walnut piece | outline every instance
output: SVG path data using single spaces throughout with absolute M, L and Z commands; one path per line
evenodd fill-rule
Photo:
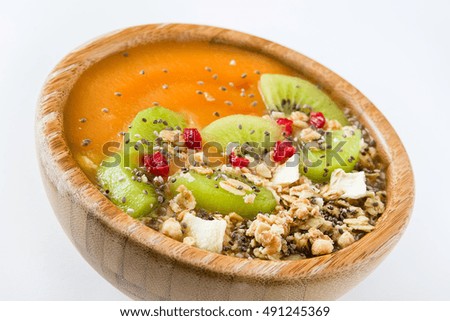
M 261 163 L 256 166 L 256 173 L 260 176 L 266 178 L 270 178 L 272 177 L 272 173 L 271 171 L 265 163 Z
M 170 218 L 163 222 L 163 223 L 161 227 L 160 232 L 164 234 L 165 235 L 177 240 L 181 240 L 183 235 L 182 232 L 181 225 L 177 220 L 173 218 Z
M 339 237 L 339 238 L 337 242 L 340 247 L 343 248 L 344 248 L 350 245 L 355 242 L 355 240 L 353 236 L 350 232 L 346 231 Z
M 321 255 L 330 254 L 333 250 L 333 243 L 331 239 L 330 240 L 320 239 L 316 239 L 312 244 L 311 250 L 312 254 L 316 256 Z
M 271 258 L 273 259 L 278 257 L 281 253 L 283 239 L 289 232 L 291 222 L 292 224 L 292 219 L 287 216 L 271 215 L 265 216 L 267 215 L 258 214 L 255 220 L 251 224 L 246 233 L 247 236 L 253 236 L 256 242 L 262 245 L 262 249 L 258 250 L 259 257 Z
M 188 190 L 184 185 L 180 185 L 177 189 L 178 194 L 169 202 L 169 206 L 172 210 L 173 212 L 178 213 L 179 213 L 185 210 L 191 210 L 195 208 L 196 204 L 196 200 L 191 191 Z
M 343 129 L 342 128 L 342 126 L 339 121 L 332 119 L 328 120 L 327 120 L 325 124 L 323 129 L 326 131 L 337 130 Z
M 303 129 L 300 134 L 300 137 L 302 141 L 306 143 L 311 142 L 317 140 L 321 138 L 321 135 L 316 131 L 309 127 L 304 129 Z
M 160 131 L 159 136 L 160 137 L 165 141 L 170 142 L 175 142 L 179 141 L 181 132 L 178 130 L 165 130 L 165 129 Z
M 375 227 L 371 225 L 370 226 L 369 220 L 370 219 L 365 216 L 357 216 L 359 217 L 355 218 L 344 219 L 343 222 L 348 225 L 348 227 L 352 230 L 357 230 L 365 232 L 369 232 L 373 230 Z
M 369 215 L 375 216 L 384 212 L 385 208 L 385 206 L 378 195 L 375 195 L 377 196 L 367 198 L 364 204 L 365 209 Z

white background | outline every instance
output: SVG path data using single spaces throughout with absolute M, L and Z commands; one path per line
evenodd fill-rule
M 54 217 L 41 183 L 35 156 L 34 139 L 34 116 L 37 97 L 46 76 L 57 62 L 72 49 L 92 38 L 112 30 L 139 24 L 163 22 L 182 22 L 213 25 L 235 29 L 269 39 L 306 54 L 338 73 L 362 91 L 388 118 L 402 139 L 413 163 L 416 182 L 416 199 L 413 217 L 405 234 L 393 252 L 367 279 L 342 298 L 346 300 L 411 300 L 450 299 L 450 219 L 448 163 L 450 159 L 448 140 L 450 98 L 450 5 L 444 1 L 283 1 L 186 1 L 18 1 L 0 0 L 0 131 L 2 147 L 0 162 L 0 196 L 3 211 L 0 223 L 0 299 L 122 300 L 127 298 L 100 277 L 82 258 L 68 240 Z

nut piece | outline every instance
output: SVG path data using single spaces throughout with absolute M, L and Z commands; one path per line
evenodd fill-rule
M 244 183 L 234 179 L 229 179 L 219 182 L 219 186 L 223 189 L 235 195 L 239 195 L 242 196 L 246 195 L 246 191 L 252 191 L 252 188 L 248 185 Z
M 179 213 L 185 210 L 191 210 L 195 208 L 196 204 L 196 200 L 191 191 L 188 190 L 184 185 L 180 185 L 177 189 L 178 194 L 169 202 L 169 206 L 175 213 Z
M 173 218 L 170 218 L 163 222 L 163 223 L 161 227 L 160 232 L 172 238 L 177 240 L 181 240 L 182 238 L 182 232 L 181 225 L 177 220 Z
M 256 196 L 253 192 L 252 194 L 248 194 L 243 197 L 244 199 L 244 203 L 250 204 L 254 203 L 254 201 L 256 197 Z
M 196 152 L 194 155 L 194 160 L 198 162 L 202 162 L 204 161 L 204 157 L 205 157 L 203 152 Z
M 316 239 L 313 243 L 311 249 L 312 254 L 316 256 L 321 255 L 328 254 L 332 252 L 333 250 L 333 245 L 331 240 L 320 239 Z
M 183 239 L 183 243 L 191 246 L 195 246 L 196 243 L 194 238 L 192 237 L 186 237 Z
M 289 232 L 292 221 L 292 218 L 287 216 L 267 215 L 258 214 L 255 220 L 251 224 L 246 233 L 247 236 L 254 237 L 254 240 L 262 246 L 262 247 L 255 249 L 254 253 L 257 257 L 273 259 L 279 259 L 281 255 L 281 251 L 284 239 Z
M 256 173 L 261 176 L 265 178 L 270 178 L 272 177 L 272 173 L 265 163 L 261 163 L 256 166 Z
M 305 113 L 297 111 L 291 113 L 290 118 L 292 119 L 294 128 L 299 130 L 304 129 L 309 127 L 308 121 L 309 117 Z
M 276 120 L 280 118 L 284 118 L 287 116 L 282 112 L 272 111 L 270 114 L 271 118 L 275 120 Z
M 344 223 L 348 225 L 351 230 L 357 230 L 365 232 L 369 232 L 373 230 L 375 227 L 371 225 L 370 226 L 369 220 L 370 219 L 365 216 L 362 216 L 362 215 L 355 218 L 344 219 Z
M 369 215 L 375 216 L 384 212 L 385 208 L 385 206 L 378 195 L 376 195 L 376 196 L 368 198 L 367 198 L 364 205 L 365 209 Z
M 303 129 L 300 134 L 300 137 L 303 142 L 309 142 L 317 140 L 321 138 L 321 135 L 316 131 L 311 128 L 305 128 L 307 129 Z
M 342 127 L 342 126 L 339 121 L 332 119 L 328 120 L 327 120 L 325 124 L 323 129 L 326 131 L 336 130 L 340 130 Z
M 159 134 L 159 138 L 160 136 L 164 141 L 173 142 L 179 141 L 180 133 L 182 133 L 178 130 L 161 130 Z
M 263 186 L 266 180 L 259 177 L 259 176 L 251 174 L 252 173 L 247 173 L 243 174 L 245 177 L 247 179 L 255 185 L 258 186 Z
M 308 115 L 302 112 L 298 111 L 293 111 L 290 116 L 293 121 L 299 120 L 302 121 L 307 122 L 309 119 Z
M 194 167 L 190 167 L 190 169 L 200 174 L 205 175 L 211 175 L 213 174 L 213 170 L 209 167 L 206 167 L 196 166 Z
M 344 248 L 350 245 L 355 242 L 355 240 L 352 234 L 347 231 L 345 231 L 339 238 L 337 242 L 340 247 L 343 248 Z

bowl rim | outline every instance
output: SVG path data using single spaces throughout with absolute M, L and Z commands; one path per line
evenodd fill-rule
M 75 202 L 112 230 L 138 243 L 150 251 L 166 258 L 205 272 L 254 280 L 289 281 L 320 276 L 327 276 L 361 266 L 369 260 L 375 260 L 387 254 L 397 242 L 407 225 L 414 204 L 414 181 L 412 169 L 408 156 L 396 132 L 377 108 L 361 93 L 344 79 L 315 61 L 293 50 L 261 38 L 232 30 L 202 25 L 182 24 L 149 24 L 122 29 L 99 37 L 72 51 L 60 61 L 47 78 L 40 96 L 36 116 L 36 140 L 41 168 L 60 192 L 65 193 Z M 186 245 L 146 226 L 124 213 L 105 197 L 87 177 L 78 165 L 71 153 L 65 138 L 63 117 L 66 98 L 76 80 L 91 65 L 109 55 L 137 46 L 160 41 L 203 41 L 220 44 L 225 44 L 251 51 L 255 51 L 285 63 L 306 78 L 321 85 L 326 92 L 342 106 L 348 107 L 363 125 L 368 129 L 375 140 L 383 161 L 387 164 L 387 202 L 385 211 L 379 219 L 374 230 L 350 246 L 327 255 L 299 260 L 276 261 L 255 259 L 251 260 L 217 254 Z

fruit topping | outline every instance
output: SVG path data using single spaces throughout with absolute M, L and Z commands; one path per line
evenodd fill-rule
M 168 176 L 169 172 L 169 167 L 168 162 L 162 153 L 158 152 L 157 152 L 152 155 L 145 155 L 144 158 L 144 165 L 147 171 L 152 174 L 156 176 L 160 176 L 164 177 Z
M 202 138 L 200 132 L 195 128 L 185 128 L 183 132 L 183 137 L 185 142 L 185 146 L 190 149 L 199 150 L 202 148 Z
M 258 187 L 254 186 L 243 178 L 236 179 L 226 178 L 220 172 L 213 175 L 204 175 L 193 172 L 184 173 L 182 172 L 172 176 L 168 181 L 171 193 L 174 195 L 178 193 L 177 189 L 182 184 L 194 195 L 197 209 L 203 209 L 212 212 L 218 212 L 225 215 L 235 212 L 244 217 L 252 219 L 259 213 L 271 213 L 277 204 L 277 202 L 271 191 L 263 187 Z
M 275 121 L 256 116 L 244 115 L 237 114 L 221 118 L 211 123 L 202 130 L 202 135 L 204 143 L 207 144 L 215 145 L 220 152 L 226 151 L 228 144 L 233 143 L 240 145 L 245 143 L 249 143 L 254 146 L 257 146 L 259 150 L 269 149 L 273 146 L 273 142 L 282 139 L 282 130 L 279 125 L 277 125 Z
M 288 141 L 277 141 L 274 149 L 273 156 L 273 160 L 276 162 L 283 162 L 288 159 L 295 154 L 296 150 L 294 146 L 292 146 L 292 143 Z
M 278 124 L 283 127 L 283 132 L 284 136 L 291 136 L 292 134 L 292 127 L 293 121 L 289 119 L 285 118 L 280 118 L 278 119 L 277 120 L 277 124 Z
M 323 125 L 324 127 L 326 121 L 324 116 L 323 113 L 319 112 L 311 112 L 310 115 L 309 124 L 314 126 L 317 128 L 323 128 Z
M 239 157 L 234 153 L 236 152 L 231 152 L 231 154 L 229 156 L 229 160 L 232 166 L 234 167 L 238 167 L 242 168 L 244 167 L 248 167 L 250 160 L 244 157 Z
M 118 165 L 109 164 L 110 166 L 103 165 L 99 166 L 98 174 L 97 175 L 99 183 L 105 195 L 117 206 L 129 215 L 135 218 L 139 218 L 147 215 L 153 212 L 158 207 L 157 195 L 153 186 L 153 185 L 147 183 L 147 177 L 136 169 L 135 170 L 131 170 Z M 103 162 L 105 164 L 107 160 Z
M 124 161 L 122 165 L 126 167 L 134 168 L 143 166 L 143 159 L 144 155 L 153 153 L 151 147 L 161 131 L 167 128 L 178 128 L 181 130 L 186 127 L 186 122 L 185 117 L 181 114 L 160 106 L 157 106 L 140 111 L 135 117 L 130 126 L 129 134 L 125 140 L 124 149 Z
M 282 112 L 287 116 L 294 111 L 302 111 L 308 113 L 312 110 L 316 112 L 322 112 L 327 119 L 334 119 L 344 126 L 349 123 L 344 113 L 329 96 L 315 85 L 306 80 L 297 77 L 275 74 L 262 74 L 259 84 L 259 88 L 264 101 L 269 112 L 273 111 Z
M 313 145 L 302 149 L 302 154 L 300 158 L 300 170 L 301 174 L 306 176 L 315 182 L 324 182 L 328 181 L 333 171 L 340 168 L 346 172 L 352 171 L 359 158 L 361 135 L 361 130 L 348 126 L 340 130 L 326 132 L 324 142 L 320 149 Z

